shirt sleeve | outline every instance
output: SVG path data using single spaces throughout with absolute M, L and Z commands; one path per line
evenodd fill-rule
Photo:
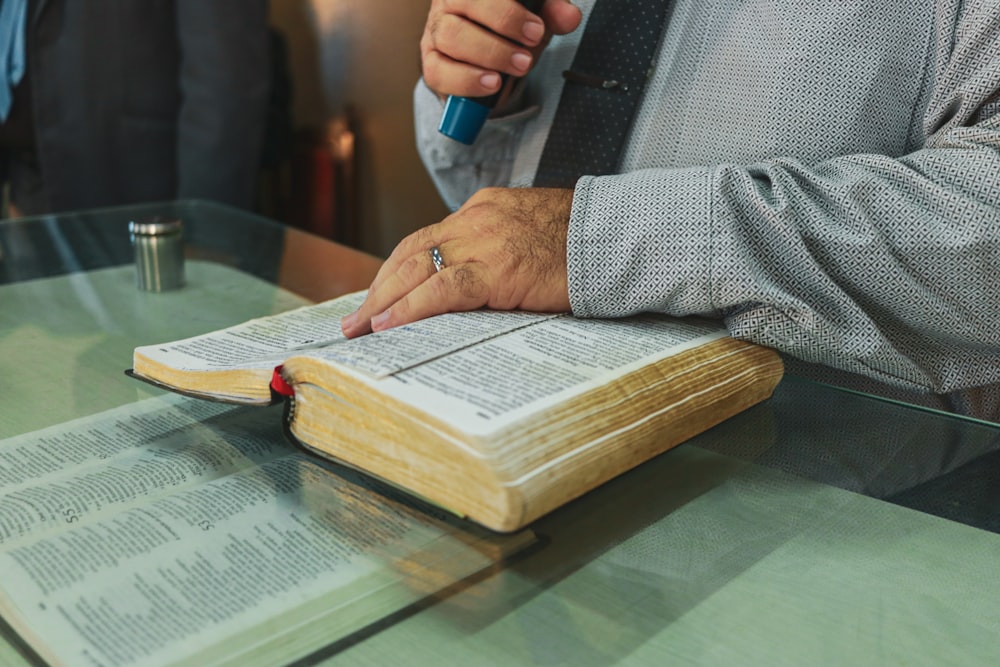
M 419 154 L 439 193 L 450 210 L 457 210 L 470 196 L 483 187 L 508 185 L 511 180 L 511 174 L 524 124 L 538 113 L 538 106 L 531 105 L 487 121 L 474 144 L 470 146 L 454 141 L 437 130 L 444 108 L 444 102 L 420 79 L 414 91 L 415 126 Z
M 924 118 L 925 142 L 917 151 L 898 157 L 870 154 L 844 155 L 811 165 L 787 158 L 746 165 L 729 164 L 685 169 L 653 169 L 613 176 L 581 178 L 576 187 L 568 246 L 570 296 L 574 313 L 584 316 L 621 316 L 641 311 L 659 311 L 680 315 L 706 313 L 724 317 L 734 336 L 771 346 L 806 361 L 821 363 L 909 388 L 945 392 L 1000 382 L 1000 103 L 1000 19 L 975 14 L 960 24 L 952 54 L 934 74 L 937 78 Z

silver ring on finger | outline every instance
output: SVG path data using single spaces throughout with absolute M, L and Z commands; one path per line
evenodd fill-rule
M 438 247 L 435 246 L 430 248 L 429 253 L 436 272 L 439 272 L 445 268 L 445 263 Z

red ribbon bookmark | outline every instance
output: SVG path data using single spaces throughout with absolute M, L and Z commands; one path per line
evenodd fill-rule
M 270 386 L 273 391 L 280 395 L 288 397 L 294 396 L 294 387 L 285 381 L 281 374 L 282 365 L 278 365 L 274 370 L 272 376 Z

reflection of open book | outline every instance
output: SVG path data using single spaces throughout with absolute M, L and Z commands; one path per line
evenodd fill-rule
M 376 494 L 369 480 L 344 469 L 333 475 L 326 464 L 288 445 L 274 410 L 251 410 L 169 396 L 0 442 L 0 616 L 31 648 L 51 665 L 282 665 L 334 643 L 490 567 L 534 541 L 530 531 L 502 537 L 411 507 L 391 488 Z
M 136 348 L 133 374 L 175 390 L 217 400 L 267 404 L 275 391 L 291 396 L 288 431 L 306 447 L 385 479 L 498 531 L 514 530 L 584 492 L 769 396 L 782 372 L 776 352 L 729 338 L 717 322 L 649 315 L 610 321 L 524 313 L 475 312 L 444 315 L 349 341 L 340 334 L 339 317 L 355 309 L 363 295 L 355 294 L 186 340 Z

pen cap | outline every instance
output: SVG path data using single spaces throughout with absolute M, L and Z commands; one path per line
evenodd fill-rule
M 470 98 L 450 96 L 447 100 L 444 112 L 438 128 L 440 132 L 454 140 L 467 145 L 473 144 L 490 113 L 491 109 Z

